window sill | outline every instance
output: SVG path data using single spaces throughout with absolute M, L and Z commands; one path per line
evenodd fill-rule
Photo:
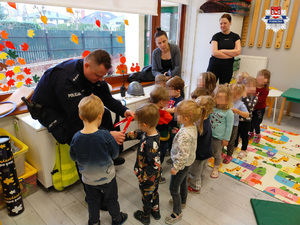
M 120 92 L 120 88 L 123 84 L 123 76 L 121 75 L 116 75 L 118 76 L 114 76 L 106 77 L 105 80 L 107 82 L 112 86 L 112 94 L 115 94 Z M 26 105 L 22 104 L 21 106 L 17 107 L 15 111 L 5 117 L 21 114 L 29 112 L 28 111 Z M 4 94 L 0 95 L 0 102 L 8 98 L 11 94 L 11 93 L 9 94 Z M 155 83 L 156 82 L 153 81 L 149 82 L 141 82 L 142 86 L 149 86 Z M 130 84 L 128 81 L 129 73 L 128 75 L 124 75 L 126 89 L 127 89 L 129 84 Z

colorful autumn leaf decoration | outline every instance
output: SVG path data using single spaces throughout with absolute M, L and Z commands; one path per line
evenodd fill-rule
M 28 30 L 28 31 L 27 35 L 31 38 L 33 38 L 33 36 L 35 36 L 34 30 Z
M 8 5 L 13 8 L 16 9 L 18 9 L 16 7 L 16 3 L 14 2 L 8 2 Z
M 27 51 L 29 46 L 28 45 L 28 44 L 24 42 L 22 45 L 20 45 L 22 49 L 20 50 L 24 51 Z
M 41 14 L 41 17 L 40 18 L 42 22 L 46 25 L 47 25 L 47 17 Z
M 9 50 L 7 53 L 12 59 L 16 59 L 18 56 L 16 53 L 16 51 Z
M 25 81 L 26 85 L 30 85 L 32 83 L 32 79 L 31 78 L 27 78 Z
M 132 62 L 132 65 L 130 69 L 131 72 L 135 72 L 134 62 L 133 64 Z
M 14 86 L 15 80 L 14 79 L 10 79 L 7 83 L 8 86 Z
M 2 80 L 6 77 L 5 74 L 1 73 L 0 74 L 0 80 Z
M 2 50 L 6 47 L 2 44 L 0 44 L 0 51 L 4 51 Z
M 5 46 L 8 48 L 12 49 L 16 49 L 14 45 L 11 41 L 5 41 Z
M 71 41 L 77 44 L 78 45 L 79 45 L 78 41 L 78 37 L 74 34 L 72 32 Z
M 38 77 L 36 73 L 33 77 L 34 82 L 37 83 L 38 83 L 38 82 L 40 78 L 39 75 Z
M 139 67 L 138 63 L 136 63 L 136 67 L 135 68 L 136 72 L 139 72 L 140 70 L 140 65 Z
M 6 92 L 10 90 L 10 87 L 6 85 L 5 85 L 0 89 L 4 92 Z
M 17 88 L 20 88 L 23 84 L 23 82 L 18 82 L 16 85 Z
M 14 73 L 16 74 L 21 72 L 21 70 L 20 66 L 15 66 L 13 70 Z
M 18 62 L 22 65 L 25 65 L 26 63 L 25 59 L 23 58 L 18 58 Z
M 1 32 L 1 37 L 4 39 L 8 39 L 8 36 L 9 34 L 5 32 L 7 31 L 3 30 Z
M 85 57 L 90 54 L 90 51 L 86 50 L 82 53 L 82 58 L 86 58 Z
M 15 75 L 15 73 L 11 70 L 7 71 L 5 74 L 5 76 L 8 77 L 13 78 L 11 77 Z
M 0 63 L 0 71 L 4 70 L 2 69 L 7 70 L 7 65 L 6 65 L 2 63 Z
M 15 63 L 16 62 L 12 59 L 8 59 L 10 60 L 6 60 L 6 65 L 11 66 L 13 66 Z
M 66 10 L 68 12 L 72 14 L 74 14 L 72 8 L 67 7 Z
M 124 19 L 125 26 L 126 25 L 130 26 L 129 25 L 129 23 L 127 19 Z
M 17 75 L 16 78 L 17 80 L 21 81 L 25 78 L 24 75 L 20 74 L 21 75 Z
M 0 58 L 1 60 L 6 59 L 7 59 L 8 54 L 4 52 L 1 52 L 0 54 Z
M 117 40 L 118 42 L 123 44 L 123 40 L 122 36 L 118 36 L 117 34 Z
M 26 69 L 25 67 L 23 71 L 28 75 L 32 74 L 31 73 L 31 69 L 28 69 L 26 66 Z
M 94 17 L 96 21 L 95 22 L 96 24 L 100 29 L 101 25 L 100 20 L 96 19 L 96 17 Z

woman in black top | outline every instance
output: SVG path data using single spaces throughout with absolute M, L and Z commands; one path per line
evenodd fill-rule
M 241 46 L 240 39 L 239 35 L 230 31 L 231 20 L 231 16 L 228 14 L 223 14 L 220 19 L 220 24 L 221 32 L 216 33 L 212 38 L 211 42 L 212 46 L 212 55 L 210 59 L 207 71 L 214 73 L 216 77 L 220 84 L 230 83 L 232 77 L 233 69 L 234 57 L 239 55 L 241 51 Z

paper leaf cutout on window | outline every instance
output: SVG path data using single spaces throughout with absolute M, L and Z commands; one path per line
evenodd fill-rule
M 23 82 L 18 82 L 16 85 L 17 88 L 20 88 L 23 84 Z
M 13 66 L 15 63 L 16 62 L 12 59 L 8 59 L 7 61 L 6 59 L 6 65 L 9 66 Z
M 68 12 L 72 14 L 74 14 L 72 8 L 67 7 L 66 10 Z
M 29 46 L 28 45 L 28 44 L 24 42 L 22 45 L 20 45 L 22 49 L 20 50 L 24 51 L 27 51 Z
M 0 71 L 4 70 L 2 69 L 7 70 L 7 65 L 6 65 L 2 63 L 0 63 Z
M 34 30 L 28 30 L 28 31 L 27 35 L 31 38 L 33 38 L 33 36 L 35 36 Z
M 4 80 L 2 79 L 6 78 L 5 74 L 1 73 L 0 74 L 0 80 Z
M 36 73 L 33 77 L 32 77 L 35 83 L 39 83 L 38 82 L 40 78 L 39 75 L 38 77 Z
M 6 59 L 7 59 L 8 54 L 4 52 L 1 52 L 0 54 L 0 58 L 1 60 Z
M 11 41 L 5 41 L 5 46 L 8 48 L 12 49 L 16 49 L 14 45 Z
M 7 54 L 13 59 L 15 59 L 19 56 L 16 54 L 16 51 L 9 50 Z
M 100 29 L 101 25 L 100 20 L 96 19 L 96 17 L 94 17 L 96 21 L 95 22 L 96 24 Z
M 10 79 L 7 83 L 8 86 L 14 86 L 15 80 L 14 79 Z
M 8 5 L 13 8 L 16 9 L 18 9 L 16 7 L 16 3 L 14 2 L 8 2 Z
M 2 50 L 6 47 L 2 44 L 0 44 L 0 51 L 4 51 Z
M 78 45 L 79 45 L 78 41 L 78 37 L 74 34 L 72 32 L 71 41 L 77 44 Z
M 5 32 L 7 31 L 3 30 L 1 32 L 1 37 L 4 39 L 8 39 L 8 36 L 9 34 Z
M 47 25 L 47 17 L 43 15 L 41 15 L 41 18 L 40 18 L 42 22 L 46 25 Z
M 134 62 L 133 64 L 132 62 L 132 65 L 130 69 L 131 72 L 135 72 Z
M 20 74 L 21 75 L 17 75 L 16 78 L 17 80 L 21 81 L 25 78 L 24 75 Z
M 32 83 L 32 79 L 31 78 L 27 78 L 25 81 L 26 85 L 30 85 Z
M 124 19 L 125 26 L 126 25 L 130 26 L 129 25 L 129 23 L 127 19 Z
M 31 69 L 28 69 L 26 66 L 26 69 L 25 67 L 23 71 L 28 75 L 32 74 L 31 73 Z
M 4 92 L 6 92 L 10 90 L 10 87 L 7 85 L 3 85 L 5 86 L 1 87 L 1 90 Z
M 15 75 L 15 73 L 11 70 L 10 70 L 5 73 L 6 77 L 8 77 L 13 78 L 11 77 Z
M 20 66 L 15 66 L 13 70 L 15 74 L 22 72 L 21 71 L 21 70 Z
M 121 54 L 120 55 L 120 61 L 123 65 L 126 61 L 126 57 Z
M 139 67 L 138 63 L 136 63 L 136 67 L 135 68 L 136 72 L 139 72 L 140 70 L 140 65 Z
M 25 65 L 26 63 L 25 59 L 23 58 L 18 58 L 18 62 L 22 65 Z
M 90 54 L 90 51 L 86 50 L 82 53 L 82 58 L 86 58 L 85 57 Z
M 118 42 L 123 44 L 123 40 L 122 36 L 118 36 L 117 34 L 117 40 Z

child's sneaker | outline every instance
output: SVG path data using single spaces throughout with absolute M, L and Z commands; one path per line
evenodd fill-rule
M 121 212 L 120 213 L 120 218 L 118 220 L 114 220 L 112 221 L 112 225 L 122 225 L 128 218 L 128 214 Z
M 192 193 L 200 194 L 200 190 L 197 190 L 193 188 L 189 185 L 188 186 L 188 191 Z
M 212 171 L 211 175 L 209 176 L 212 178 L 218 178 L 219 176 L 219 169 L 215 169 L 215 167 Z
M 152 209 L 151 213 L 154 219 L 156 220 L 160 220 L 161 218 L 160 210 L 158 209 L 159 210 L 154 210 Z
M 232 158 L 231 156 L 227 155 L 226 156 L 222 162 L 225 164 L 229 164 L 231 162 Z
M 242 159 L 246 157 L 247 156 L 247 152 L 245 150 L 241 150 L 239 154 L 238 153 L 238 157 Z
M 161 177 L 159 183 L 162 184 L 166 183 L 166 179 L 163 177 Z
M 253 142 L 255 143 L 259 143 L 261 139 L 261 134 L 256 134 L 258 135 L 255 135 Z
M 138 211 L 134 212 L 134 218 L 138 220 L 143 224 L 145 225 L 149 225 L 150 223 L 150 216 L 144 216 L 144 212 L 140 210 L 136 210 Z
M 186 208 L 186 204 L 181 204 L 181 209 L 185 209 Z M 170 199 L 169 202 L 170 205 L 173 206 L 173 199 Z
M 173 224 L 181 220 L 182 218 L 182 213 L 172 213 L 171 215 L 166 217 L 165 222 L 165 223 L 169 224 Z
M 249 140 L 253 138 L 254 136 L 254 132 L 249 132 L 248 135 Z

